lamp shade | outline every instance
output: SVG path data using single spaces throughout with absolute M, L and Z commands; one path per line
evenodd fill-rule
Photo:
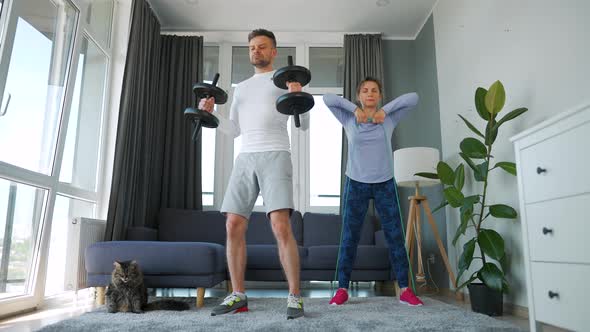
M 394 173 L 398 186 L 413 187 L 417 184 L 422 187 L 436 185 L 441 182 L 437 179 L 430 179 L 413 175 L 416 173 L 423 172 L 436 173 L 436 168 L 439 161 L 439 150 L 434 148 L 424 147 L 414 147 L 395 150 L 393 155 L 394 161 Z

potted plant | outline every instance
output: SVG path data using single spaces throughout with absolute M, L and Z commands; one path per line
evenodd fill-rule
M 502 315 L 502 294 L 508 291 L 508 284 L 505 278 L 506 264 L 506 256 L 503 237 L 492 229 L 484 227 L 489 223 L 489 217 L 514 219 L 518 216 L 514 208 L 504 204 L 490 203 L 487 195 L 490 183 L 488 175 L 495 170 L 502 170 L 512 175 L 516 175 L 515 163 L 494 160 L 492 153 L 499 129 L 505 123 L 526 112 L 527 108 L 519 108 L 514 110 L 497 120 L 505 102 L 505 91 L 501 81 L 495 81 L 488 90 L 480 87 L 475 91 L 475 104 L 478 115 L 485 121 L 485 127 L 481 131 L 461 115 L 458 115 L 475 136 L 463 139 L 460 144 L 460 156 L 466 164 L 460 163 L 454 170 L 445 162 L 438 162 L 436 173 L 417 173 L 416 175 L 440 180 L 444 187 L 443 194 L 444 200 L 436 210 L 448 205 L 459 210 L 461 221 L 452 241 L 454 247 L 461 236 L 468 236 L 468 241 L 464 244 L 458 263 L 457 285 L 465 272 L 474 266 L 478 267 L 456 290 L 468 286 L 472 310 L 490 315 Z M 464 192 L 465 176 L 471 173 L 480 193 L 469 195 Z M 465 165 L 469 166 L 467 172 Z

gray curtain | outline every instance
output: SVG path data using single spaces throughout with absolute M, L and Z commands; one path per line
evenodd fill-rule
M 203 71 L 203 37 L 190 37 L 168 36 L 162 35 L 160 80 L 161 84 L 161 120 L 162 128 L 158 142 L 153 142 L 163 151 L 157 155 L 162 159 L 160 163 L 162 170 L 153 175 L 161 182 L 161 193 L 159 197 L 159 205 L 153 204 L 157 208 L 154 214 L 162 207 L 189 209 L 202 209 L 201 149 L 201 139 L 196 143 L 192 141 L 192 123 L 185 120 L 183 112 L 185 108 L 196 103 L 192 89 L 194 83 L 202 81 Z
M 132 21 L 121 96 L 113 172 L 113 179 L 110 197 L 105 240 L 121 240 L 125 238 L 127 228 L 131 226 L 157 227 L 156 218 L 158 211 L 164 207 L 201 209 L 200 147 L 190 141 L 190 125 L 183 118 L 183 108 L 195 103 L 191 96 L 191 86 L 202 77 L 202 37 L 177 37 L 160 35 L 160 25 L 146 0 L 135 0 L 133 6 Z
M 382 39 L 381 34 L 357 34 L 353 35 L 344 35 L 344 98 L 356 103 L 356 87 L 365 77 L 370 76 L 378 79 L 384 84 L 383 56 Z M 342 214 L 344 191 L 344 184 L 348 150 L 348 143 L 343 129 L 341 172 L 340 206 Z M 374 209 L 371 204 L 369 210 L 369 214 L 374 214 Z M 382 90 L 384 94 L 385 90 L 383 85 Z M 382 99 L 385 100 L 385 94 Z

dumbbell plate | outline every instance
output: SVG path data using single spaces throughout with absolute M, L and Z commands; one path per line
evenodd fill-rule
M 186 120 L 200 120 L 200 124 L 204 127 L 209 128 L 217 128 L 219 124 L 219 119 L 207 111 L 195 109 L 191 107 L 185 109 L 184 113 Z
M 307 112 L 312 109 L 315 104 L 313 96 L 311 94 L 304 92 L 293 92 L 282 95 L 276 99 L 276 108 L 280 113 L 289 115 L 293 115 L 293 108 L 296 108 L 298 114 L 302 114 Z
M 193 91 L 198 99 L 204 98 L 205 96 L 214 97 L 216 104 L 225 104 L 228 98 L 227 93 L 222 89 L 218 87 L 211 84 L 205 83 L 198 83 L 193 86 Z
M 286 66 L 288 67 L 283 67 L 277 70 L 273 76 L 273 81 L 276 86 L 282 89 L 288 89 L 286 83 L 291 81 L 298 82 L 303 86 L 307 85 L 311 79 L 311 72 L 307 68 L 300 66 Z

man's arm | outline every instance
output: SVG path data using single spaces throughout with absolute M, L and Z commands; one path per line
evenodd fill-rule
M 214 111 L 214 105 L 215 101 L 213 97 L 206 99 L 201 99 L 199 104 L 199 108 L 215 115 L 219 120 L 219 126 L 216 128 L 224 134 L 228 135 L 233 138 L 238 137 L 240 134 L 239 117 L 237 112 L 239 101 L 237 91 L 239 90 L 235 89 L 234 92 L 230 109 L 229 119 L 222 114 L 218 111 Z
M 305 131 L 309 129 L 310 123 L 310 114 L 311 113 L 307 112 L 299 115 L 300 121 L 300 125 L 299 129 Z M 294 92 L 300 92 L 302 91 L 302 87 L 300 83 L 298 82 L 288 82 L 287 84 L 289 93 Z

